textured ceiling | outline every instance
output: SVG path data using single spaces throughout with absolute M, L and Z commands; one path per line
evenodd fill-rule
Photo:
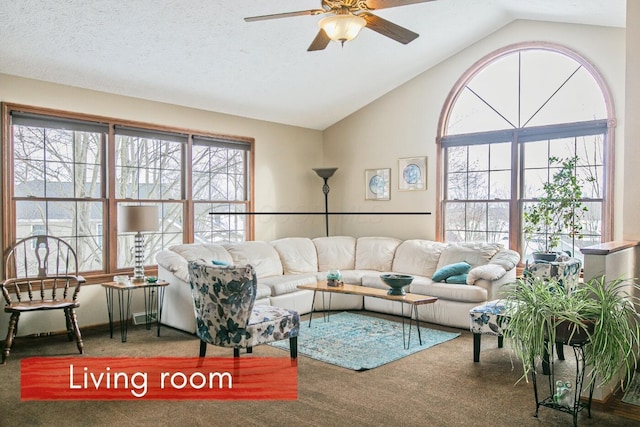
M 469 45 L 516 19 L 540 20 L 625 27 L 626 0 L 442 0 L 376 11 L 377 15 L 420 34 L 419 38 L 406 46 L 365 28 L 357 38 L 341 47 L 333 41 L 324 51 L 310 52 L 306 50 L 318 31 L 318 16 L 303 16 L 247 23 L 243 17 L 320 8 L 320 0 L 192 0 L 188 2 L 181 0 L 0 0 L 0 73 L 19 76 L 314 129 L 324 129 Z

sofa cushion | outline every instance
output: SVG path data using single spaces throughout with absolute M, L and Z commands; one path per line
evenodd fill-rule
M 356 248 L 355 268 L 359 270 L 391 271 L 392 266 L 396 249 L 400 245 L 401 240 L 395 238 L 381 237 L 362 237 L 357 239 Z
M 409 287 L 409 292 L 422 295 L 434 296 L 444 300 L 456 301 L 470 303 L 483 303 L 487 301 L 488 293 L 486 289 L 478 286 L 471 286 L 460 284 L 454 284 L 435 282 L 430 283 L 425 280 L 415 280 Z
M 463 261 L 467 262 L 473 267 L 487 264 L 496 253 L 504 247 L 500 244 L 496 243 L 474 242 L 459 242 L 448 244 L 441 254 L 438 263 L 437 268 Z
M 445 280 L 450 277 L 468 273 L 471 268 L 470 264 L 464 261 L 459 262 L 447 265 L 441 267 L 433 274 L 432 279 L 435 282 L 440 282 Z
M 314 273 L 318 272 L 318 259 L 315 246 L 310 238 L 294 237 L 296 238 L 286 238 L 277 240 L 270 242 L 274 247 L 278 253 L 284 270 L 284 274 L 297 274 Z
M 240 264 L 249 264 L 253 266 L 258 278 L 281 275 L 283 274 L 283 268 L 278 253 L 273 246 L 266 242 L 262 241 L 247 241 L 242 243 L 226 244 L 223 246 L 229 253 L 233 259 L 233 263 Z
M 443 243 L 419 239 L 405 240 L 397 247 L 393 263 L 392 271 L 394 272 L 421 276 L 432 277 L 436 269 L 441 253 L 447 245 Z
M 201 259 L 207 262 L 211 262 L 215 260 L 229 263 L 233 263 L 233 259 L 226 249 L 222 245 L 210 244 L 180 244 L 169 247 L 170 250 L 178 254 L 188 261 L 193 261 Z
M 313 238 L 313 242 L 316 248 L 318 259 L 318 271 L 326 271 L 334 269 L 343 270 L 354 270 L 355 268 L 356 238 L 348 236 L 332 236 L 326 237 Z
M 301 275 L 283 275 L 267 277 L 264 277 L 258 280 L 258 283 L 267 286 L 271 289 L 271 296 L 275 296 L 292 293 L 298 291 L 297 285 L 307 285 L 316 283 L 316 278 L 314 274 L 303 274 Z

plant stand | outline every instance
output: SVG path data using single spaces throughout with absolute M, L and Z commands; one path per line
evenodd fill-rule
M 532 372 L 532 379 L 536 404 L 536 408 L 535 417 L 538 417 L 539 406 L 543 406 L 571 414 L 573 417 L 573 425 L 577 427 L 577 416 L 583 409 L 587 409 L 589 418 L 591 418 L 591 405 L 595 382 L 592 382 L 589 389 L 589 396 L 587 402 L 580 401 L 584 380 L 585 370 L 584 347 L 586 342 L 567 344 L 572 347 L 576 361 L 576 366 L 575 381 L 572 388 L 573 394 L 572 405 L 564 405 L 555 401 L 554 396 L 554 388 L 556 384 L 554 370 L 554 359 L 552 354 L 550 358 L 550 368 L 548 378 L 549 392 L 547 397 L 539 401 L 536 373 L 535 368 Z

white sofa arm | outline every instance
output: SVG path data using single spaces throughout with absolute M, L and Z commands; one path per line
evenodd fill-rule
M 503 249 L 494 255 L 489 262 L 489 264 L 496 264 L 501 266 L 508 271 L 516 267 L 520 259 L 520 254 L 517 252 L 510 249 Z
M 188 267 L 188 263 L 186 259 L 174 252 L 169 250 L 162 250 L 156 254 L 156 260 L 159 266 L 174 274 L 175 276 L 188 283 L 189 282 Z
M 474 285 L 477 280 L 483 279 L 489 281 L 496 281 L 502 278 L 506 274 L 506 270 L 501 266 L 497 264 L 487 264 L 472 268 L 469 272 L 467 276 L 467 285 Z

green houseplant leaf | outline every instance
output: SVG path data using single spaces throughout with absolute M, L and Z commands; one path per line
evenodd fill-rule
M 590 376 L 585 386 L 589 386 L 595 381 L 601 385 L 607 383 L 622 372 L 622 377 L 628 385 L 636 366 L 640 352 L 640 323 L 636 307 L 639 301 L 633 294 L 633 290 L 640 291 L 638 284 L 632 281 L 620 279 L 608 281 L 603 276 L 588 281 L 569 294 L 559 281 L 553 278 L 540 278 L 518 279 L 516 283 L 508 287 L 504 294 L 509 312 L 509 322 L 503 333 L 509 341 L 513 353 L 523 366 L 523 377 L 526 381 L 528 376 L 541 360 L 544 353 L 553 354 L 554 343 L 558 340 L 566 343 L 583 334 L 587 337 L 584 352 L 586 365 L 591 367 Z M 558 326 L 567 324 L 568 337 L 560 338 L 558 334 Z
M 582 196 L 582 182 L 576 175 L 576 166 L 580 158 L 576 156 L 571 158 L 561 159 L 554 157 L 549 158 L 550 167 L 560 166 L 550 180 L 543 185 L 543 195 L 534 203 L 527 207 L 523 213 L 523 233 L 527 242 L 538 241 L 538 251 L 551 252 L 559 246 L 563 234 L 579 239 L 583 238 L 583 222 L 588 208 L 581 202 Z

